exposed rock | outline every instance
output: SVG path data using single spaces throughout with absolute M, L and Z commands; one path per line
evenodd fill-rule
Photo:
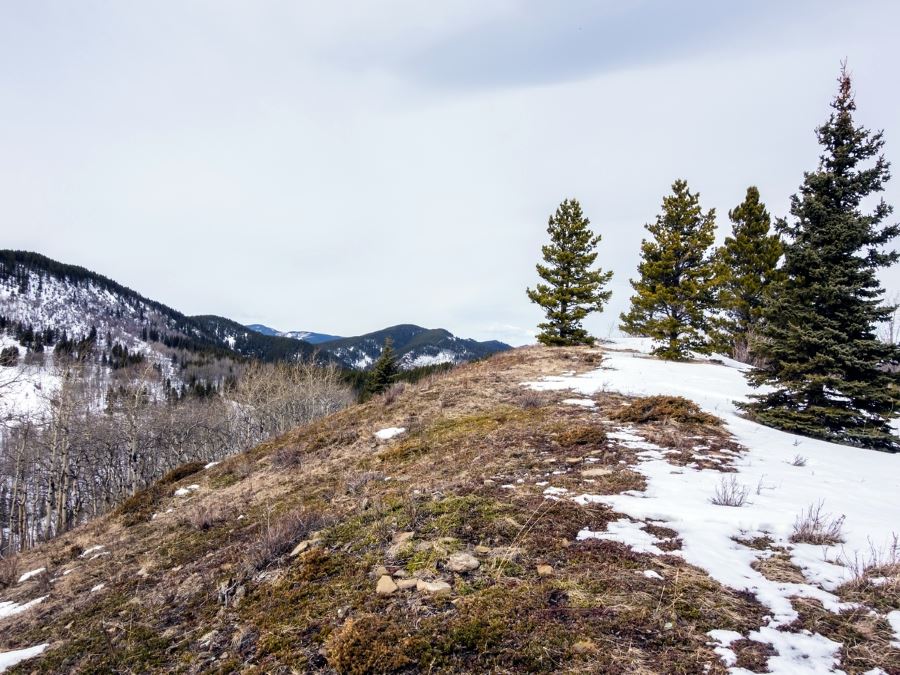
M 479 545 L 474 547 L 474 552 L 480 555 L 485 555 L 491 552 L 491 548 L 483 545 Z
M 495 481 L 491 479 L 485 479 L 482 484 L 486 487 L 492 487 L 496 486 L 496 481 Z
M 380 595 L 389 595 L 397 591 L 398 587 L 397 585 L 390 576 L 385 574 L 380 577 L 376 586 L 376 593 Z
M 564 462 L 568 465 L 576 465 L 582 463 L 583 459 L 584 458 L 578 457 L 567 457 Z
M 293 557 L 299 555 L 316 546 L 319 544 L 319 540 L 315 539 L 308 539 L 302 541 L 297 544 L 290 554 Z
M 374 566 L 371 572 L 371 576 L 376 579 L 380 579 L 381 577 L 389 574 L 388 569 L 383 565 L 379 564 Z
M 451 586 L 446 582 L 442 581 L 429 582 L 419 579 L 416 587 L 418 591 L 427 593 L 433 596 L 438 597 L 449 595 L 452 590 Z
M 396 557 L 401 554 L 414 537 L 415 533 L 411 531 L 407 531 L 403 532 L 400 532 L 394 535 L 392 545 L 389 547 L 387 552 L 390 557 Z
M 595 477 L 601 477 L 612 473 L 612 469 L 598 468 L 592 468 L 590 469 L 586 469 L 581 471 L 581 475 L 584 477 L 594 478 Z
M 541 564 L 537 566 L 537 574 L 542 577 L 552 576 L 554 572 L 553 567 L 549 565 L 545 564 Z
M 480 566 L 479 560 L 470 554 L 463 552 L 458 552 L 451 555 L 446 562 L 446 568 L 454 572 L 460 573 L 472 571 L 476 569 Z
M 401 590 L 409 590 L 416 589 L 420 580 L 412 578 L 408 578 L 406 579 L 400 579 L 396 581 L 397 587 Z

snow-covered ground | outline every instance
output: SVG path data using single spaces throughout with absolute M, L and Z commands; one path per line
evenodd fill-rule
M 772 644 L 780 653 L 768 661 L 773 672 L 786 673 L 831 672 L 839 645 L 818 634 L 790 633 L 776 630 L 797 618 L 790 596 L 817 597 L 827 609 L 838 610 L 842 605 L 830 591 L 853 577 L 855 566 L 886 555 L 900 530 L 900 456 L 839 445 L 780 432 L 739 417 L 734 401 L 746 400 L 751 391 L 742 373 L 745 366 L 728 360 L 683 363 L 667 362 L 646 355 L 651 345 L 645 340 L 618 339 L 606 347 L 602 368 L 583 375 L 550 377 L 528 385 L 540 390 L 570 390 L 586 396 L 605 391 L 634 395 L 678 395 L 692 400 L 705 410 L 724 419 L 728 430 L 748 450 L 732 459 L 736 474 L 679 466 L 668 462 L 662 449 L 643 442 L 634 429 L 621 429 L 642 452 L 636 469 L 647 478 L 646 491 L 604 496 L 585 494 L 575 499 L 605 503 L 634 520 L 622 519 L 601 534 L 584 530 L 580 536 L 616 539 L 641 550 L 655 552 L 654 538 L 642 529 L 650 521 L 676 530 L 684 543 L 679 554 L 729 588 L 751 591 L 771 612 L 770 623 L 747 637 Z M 788 547 L 793 563 L 802 569 L 808 584 L 773 583 L 751 567 L 752 562 L 772 552 L 755 550 L 734 540 L 768 535 L 776 546 Z M 842 544 L 827 546 L 789 543 L 796 517 L 821 502 L 824 511 L 844 519 Z M 748 500 L 743 507 L 716 506 L 710 502 L 724 476 L 747 488 Z M 728 666 L 727 644 L 717 635 L 721 653 Z

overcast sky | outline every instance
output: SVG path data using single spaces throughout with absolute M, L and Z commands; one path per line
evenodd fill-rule
M 609 334 L 628 300 L 645 223 L 653 219 L 674 179 L 684 177 L 706 207 L 716 207 L 721 230 L 749 184 L 757 184 L 774 215 L 784 215 L 805 170 L 814 170 L 819 152 L 812 129 L 825 120 L 843 57 L 855 76 L 859 121 L 886 131 L 887 153 L 900 174 L 899 3 L 887 2 L 613 2 L 504 0 L 303 2 L 0 0 L 0 246 L 32 250 L 92 269 L 186 313 L 216 313 L 246 323 L 351 335 L 405 322 L 449 329 L 460 336 L 528 343 L 542 314 L 526 300 L 549 215 L 564 197 L 577 197 L 602 239 L 599 264 L 615 272 L 613 298 L 606 312 L 586 322 L 597 335 Z M 883 275 L 890 291 L 900 290 L 900 270 Z M 900 175 L 885 196 L 900 208 Z

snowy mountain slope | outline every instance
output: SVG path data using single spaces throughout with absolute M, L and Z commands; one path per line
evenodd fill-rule
M 729 588 L 751 592 L 772 612 L 768 623 L 749 635 L 716 635 L 727 661 L 729 643 L 744 637 L 773 646 L 778 652 L 768 660 L 772 672 L 831 672 L 840 645 L 820 635 L 781 631 L 799 617 L 792 597 L 812 597 L 834 612 L 848 607 L 831 592 L 860 573 L 860 565 L 897 557 L 897 535 L 900 531 L 900 456 L 834 444 L 784 433 L 739 417 L 734 401 L 745 400 L 750 391 L 741 371 L 745 366 L 731 362 L 668 362 L 647 356 L 647 342 L 623 339 L 608 347 L 602 368 L 577 377 L 553 377 L 528 385 L 537 390 L 571 390 L 587 396 L 609 391 L 632 395 L 679 395 L 696 402 L 702 409 L 721 417 L 746 452 L 723 461 L 737 473 L 724 475 L 720 471 L 675 465 L 666 460 L 667 449 L 649 444 L 630 428 L 621 429 L 642 452 L 636 469 L 647 479 L 647 488 L 640 492 L 606 495 L 581 494 L 574 498 L 581 503 L 604 503 L 634 520 L 620 521 L 603 532 L 582 531 L 580 537 L 618 540 L 642 550 L 654 549 L 654 538 L 643 530 L 648 523 L 673 529 L 684 542 L 679 554 Z M 795 523 L 808 509 L 817 507 L 843 521 L 843 543 L 817 545 L 790 542 Z M 755 566 L 779 547 L 788 550 L 791 562 L 804 573 L 805 583 L 774 582 L 761 574 Z M 746 489 L 747 501 L 742 507 L 715 505 L 710 500 L 732 477 L 738 490 Z M 763 550 L 738 542 L 767 537 L 772 543 Z M 890 614 L 886 618 L 891 622 L 900 615 Z
M 368 367 L 380 356 L 385 340 L 390 339 L 401 367 L 405 369 L 447 363 L 459 363 L 481 358 L 510 349 L 509 345 L 496 341 L 481 342 L 457 337 L 443 329 L 429 329 L 409 324 L 402 324 L 364 335 L 331 341 L 322 346 L 350 367 L 361 368 Z
M 100 337 L 142 352 L 157 350 L 160 346 L 254 357 L 269 360 L 310 356 L 314 351 L 307 344 L 286 338 L 262 335 L 225 318 L 212 316 L 189 317 L 161 303 L 149 299 L 111 279 L 77 266 L 60 263 L 35 253 L 0 250 L 0 315 L 10 321 L 28 324 L 36 330 L 51 328 L 58 333 L 64 331 L 71 336 L 86 336 L 93 327 Z

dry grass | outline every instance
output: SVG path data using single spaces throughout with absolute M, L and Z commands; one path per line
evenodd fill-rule
M 845 516 L 834 516 L 823 512 L 824 502 L 821 501 L 810 506 L 795 519 L 790 541 L 794 543 L 804 543 L 818 545 L 832 545 L 843 542 L 842 528 Z
M 17 580 L 19 576 L 19 557 L 15 555 L 0 556 L 0 589 L 12 586 Z

